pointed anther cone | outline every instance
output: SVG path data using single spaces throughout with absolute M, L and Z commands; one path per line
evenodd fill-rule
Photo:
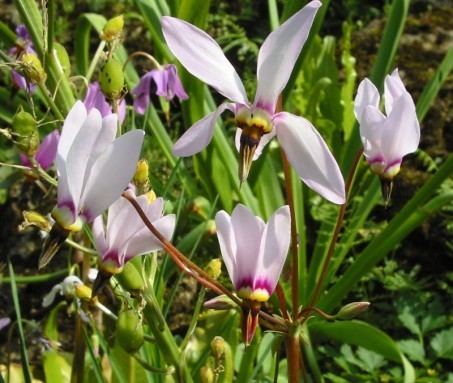
M 38 269 L 42 269 L 47 266 L 52 259 L 65 241 L 68 237 L 71 232 L 65 229 L 57 223 L 55 223 L 50 231 L 48 236 L 45 240 L 44 245 L 39 258 L 38 263 Z
M 258 325 L 259 321 L 259 316 L 260 306 L 261 306 L 259 302 L 244 300 L 245 305 L 242 307 L 241 323 L 243 340 L 246 346 L 250 345 L 252 341 Z
M 384 199 L 385 208 L 388 208 L 390 202 L 392 190 L 393 190 L 393 180 L 384 178 L 380 178 L 381 185 L 381 189 L 382 195 Z
M 255 129 L 252 127 L 244 127 L 240 139 L 240 153 L 239 176 L 240 182 L 243 183 L 247 178 L 249 173 L 256 149 L 258 145 L 263 134 L 259 129 Z
M 92 290 L 91 298 L 93 298 L 100 294 L 103 289 L 109 281 L 111 277 L 113 274 L 101 269 L 100 269 L 93 283 Z

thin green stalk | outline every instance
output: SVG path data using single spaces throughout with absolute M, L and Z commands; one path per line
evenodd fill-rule
M 274 30 L 278 28 L 279 24 L 279 18 L 277 4 L 276 0 L 268 0 L 268 4 L 269 20 L 271 28 L 271 30 Z
M 185 350 L 186 347 L 192 336 L 198 322 L 198 318 L 204 302 L 206 291 L 205 287 L 201 287 L 201 289 L 198 295 L 193 314 L 192 315 L 191 321 L 185 336 L 180 346 L 181 350 Z
M 86 77 L 88 83 L 89 83 L 100 58 L 103 53 L 106 44 L 107 43 L 103 40 L 102 39 L 98 46 L 94 56 L 90 63 L 90 65 L 88 69 L 85 77 Z
M 24 333 L 23 330 L 19 299 L 18 294 L 14 270 L 11 262 L 8 258 L 8 264 L 10 279 L 11 291 L 15 310 L 16 316 L 19 335 L 20 344 L 20 348 L 22 367 L 24 378 L 25 383 L 32 383 L 32 375 L 30 369 L 27 351 Z
M 46 102 L 51 109 L 54 114 L 56 118 L 62 121 L 64 120 L 64 117 L 60 111 L 58 107 L 51 96 L 50 97 L 49 91 L 45 85 L 45 84 L 41 82 L 41 83 L 37 84 Z
M 16 284 L 34 284 L 48 282 L 53 280 L 58 279 L 68 274 L 68 271 L 65 269 L 51 273 L 39 275 L 21 276 L 15 276 L 14 279 Z M 12 278 L 10 277 L 0 276 L 0 285 L 3 283 L 12 283 Z
M 47 53 L 49 56 L 52 55 L 55 32 L 56 16 L 56 9 L 57 7 L 56 0 L 48 0 L 47 5 L 48 3 L 47 14 Z

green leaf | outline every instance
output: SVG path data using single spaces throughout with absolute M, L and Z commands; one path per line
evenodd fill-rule
M 425 357 L 425 352 L 423 346 L 419 341 L 412 339 L 406 339 L 408 340 L 403 340 L 398 342 L 398 344 L 403 353 L 407 355 L 410 360 L 419 362 L 423 364 L 426 362 Z
M 43 353 L 43 364 L 44 372 L 46 379 L 46 383 L 61 383 L 70 382 L 71 378 L 71 359 L 69 355 L 66 355 L 66 357 L 54 350 L 50 350 Z
M 432 339 L 430 343 L 431 346 L 436 353 L 437 357 L 449 359 L 453 360 L 453 326 L 451 328 L 440 332 L 435 335 Z
M 66 301 L 62 301 L 52 309 L 47 318 L 46 322 L 44 326 L 44 333 L 45 337 L 53 341 L 58 341 L 59 337 L 58 330 L 58 314 L 63 307 L 64 309 L 67 305 Z
M 416 335 L 420 338 L 422 337 L 422 333 L 419 325 L 415 316 L 411 311 L 409 307 L 404 307 L 404 308 L 401 313 L 399 313 L 398 317 L 399 319 L 403 325 L 405 327 L 415 335 Z

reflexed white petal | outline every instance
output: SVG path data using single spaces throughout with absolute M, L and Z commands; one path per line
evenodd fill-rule
M 77 101 L 71 109 L 68 114 L 63 125 L 57 151 L 61 158 L 66 159 L 67 155 L 72 144 L 86 118 L 87 113 L 86 109 L 84 105 L 81 101 Z
M 357 120 L 361 123 L 363 116 L 362 116 L 367 106 L 372 106 L 376 108 L 379 108 L 380 97 L 379 92 L 375 85 L 366 77 L 359 85 L 356 97 L 354 101 L 354 109 L 355 115 Z
M 263 135 L 256 149 L 253 157 L 253 161 L 254 161 L 260 157 L 265 146 L 275 137 L 276 133 L 275 129 L 271 129 L 273 130 L 269 133 Z M 238 128 L 237 128 L 235 136 L 235 145 L 237 150 L 240 151 L 240 138 L 242 133 L 242 129 Z
M 286 259 L 290 242 L 291 222 L 289 206 L 285 205 L 277 210 L 272 216 L 266 226 L 262 237 L 259 257 L 258 270 L 257 274 L 260 278 L 265 277 L 270 284 L 271 290 L 274 290 L 279 278 Z
M 203 31 L 196 27 L 182 20 L 167 16 L 161 17 L 162 30 L 166 41 L 171 51 L 187 70 L 192 74 L 215 89 L 221 94 L 230 100 L 244 104 L 248 104 L 246 93 L 243 84 L 234 68 L 225 56 L 222 50 L 215 40 Z
M 217 213 L 215 217 L 217 235 L 221 251 L 222 257 L 226 267 L 231 280 L 235 285 L 237 282 L 237 272 L 236 255 L 237 249 L 236 242 L 230 216 L 226 212 L 222 210 Z
M 236 255 L 236 260 L 237 270 L 236 281 L 239 281 L 244 278 L 249 278 L 254 279 L 256 275 L 261 238 L 265 225 L 261 218 L 254 216 L 252 212 L 244 205 L 238 204 L 233 211 L 231 217 L 231 223 L 233 228 L 236 241 L 237 250 Z
M 275 104 L 279 95 L 284 88 L 292 72 L 294 65 L 307 38 L 318 8 L 322 5 L 320 1 L 312 1 L 289 19 L 267 37 L 260 49 L 258 57 L 257 72 L 257 89 L 254 104 L 265 108 L 272 114 L 275 109 Z
M 91 154 L 90 158 L 87 165 L 87 169 L 91 168 L 92 165 L 98 156 L 100 156 L 105 150 L 114 140 L 116 136 L 118 123 L 118 118 L 116 114 L 110 114 L 102 119 L 102 126 L 94 144 Z
M 214 111 L 204 117 L 189 128 L 176 142 L 172 150 L 174 155 L 180 157 L 186 157 L 191 156 L 201 151 L 209 144 L 212 139 L 217 118 L 227 109 L 231 108 L 231 104 L 223 103 Z
M 106 251 L 108 246 L 107 245 L 105 237 L 104 224 L 102 215 L 100 215 L 94 219 L 92 226 L 92 232 L 95 244 L 97 249 L 101 256 Z
M 409 93 L 405 92 L 393 103 L 392 111 L 383 127 L 382 138 L 382 150 L 384 153 L 386 161 L 390 162 L 402 159 L 405 155 L 416 151 L 418 147 L 420 139 L 420 128 L 416 113 L 415 106 Z
M 387 75 L 385 79 L 384 88 L 384 94 L 385 110 L 388 117 L 392 110 L 393 104 L 402 94 L 407 92 L 398 72 L 398 69 L 395 69 L 391 75 Z
M 343 204 L 345 201 L 345 190 L 343 177 L 336 161 L 323 139 L 310 122 L 303 118 L 284 112 L 274 116 L 274 124 L 277 131 L 277 137 L 287 156 L 289 161 L 303 181 L 311 188 L 325 198 L 330 201 L 337 204 Z
M 101 213 L 120 196 L 131 179 L 135 171 L 144 136 L 143 130 L 133 130 L 118 138 L 113 142 L 96 161 L 93 166 L 89 175 L 86 186 L 83 192 L 81 203 L 81 210 L 86 219 L 89 221 Z
M 362 120 L 360 124 L 360 133 L 364 151 L 365 158 L 371 159 L 377 157 L 383 157 L 381 150 L 381 140 L 383 132 L 383 125 L 387 119 L 378 108 L 370 105 L 371 106 L 366 107 L 362 115 Z
M 44 307 L 48 307 L 54 302 L 57 293 L 62 294 L 62 288 L 61 284 L 56 284 L 58 285 L 53 286 L 50 292 L 44 296 L 43 300 L 42 301 L 42 306 Z

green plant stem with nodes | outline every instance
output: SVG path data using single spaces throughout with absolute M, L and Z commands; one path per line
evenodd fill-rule
M 348 177 L 345 187 L 346 201 L 340 208 L 337 219 L 336 224 L 332 238 L 330 242 L 326 258 L 325 258 L 320 276 L 319 277 L 315 288 L 308 304 L 307 307 L 312 307 L 318 300 L 322 290 L 324 286 L 324 282 L 327 275 L 329 266 L 332 259 L 339 234 L 341 230 L 348 201 L 349 201 L 349 194 L 352 184 L 354 177 L 356 171 L 362 155 L 363 151 L 361 148 L 357 153 L 355 157 L 350 171 Z

